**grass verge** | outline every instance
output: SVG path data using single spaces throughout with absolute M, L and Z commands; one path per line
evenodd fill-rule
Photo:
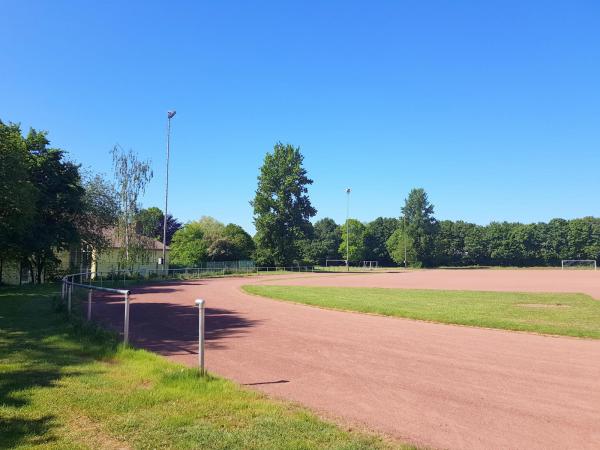
M 499 292 L 365 288 L 247 285 L 242 288 L 249 293 L 275 299 L 340 310 L 369 313 L 445 323 L 579 337 L 600 339 L 600 302 L 585 294 Z
M 243 389 L 232 383 L 216 377 L 199 377 L 196 371 L 170 362 L 148 352 L 120 347 L 114 335 L 84 325 L 66 321 L 63 314 L 55 311 L 53 299 L 59 289 L 56 285 L 30 288 L 0 288 L 0 448 L 112 448 L 293 449 L 332 448 L 349 449 L 388 448 L 392 445 L 375 436 L 348 431 L 323 421 L 303 408 L 283 402 L 271 400 L 260 394 Z

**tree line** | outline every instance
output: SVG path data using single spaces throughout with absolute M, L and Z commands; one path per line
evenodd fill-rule
M 366 224 L 352 218 L 343 224 L 336 224 L 332 218 L 324 218 L 312 224 L 310 220 L 317 213 L 308 196 L 308 187 L 313 183 L 303 166 L 303 157 L 298 147 L 276 143 L 272 153 L 267 154 L 259 173 L 257 189 L 253 200 L 256 250 L 254 256 L 260 265 L 324 264 L 327 259 L 346 259 L 347 254 L 350 261 L 376 260 L 381 266 L 405 264 L 420 267 L 486 265 L 509 266 L 557 266 L 562 259 L 600 259 L 600 218 L 589 217 L 568 220 L 557 218 L 545 223 L 526 224 L 507 222 L 493 222 L 484 226 L 462 221 L 437 220 L 427 194 L 423 188 L 412 189 L 403 203 L 401 218 L 380 217 Z

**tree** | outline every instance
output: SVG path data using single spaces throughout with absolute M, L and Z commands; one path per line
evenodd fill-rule
M 251 236 L 247 233 L 240 226 L 231 223 L 226 226 L 221 222 L 209 216 L 203 216 L 200 220 L 196 222 L 202 230 L 204 236 L 203 240 L 207 248 L 207 255 L 209 260 L 216 261 L 231 261 L 245 259 L 250 259 L 255 248 L 254 242 Z
M 366 252 L 365 259 L 378 261 L 379 265 L 385 266 L 390 264 L 392 261 L 386 245 L 387 241 L 399 226 L 399 219 L 379 217 L 367 225 L 365 232 L 365 240 Z
M 453 221 L 446 220 L 439 222 L 439 227 L 435 239 L 435 263 L 438 265 L 457 266 L 469 264 L 468 252 L 465 248 L 465 240 L 470 230 L 477 226 L 473 224 L 460 221 L 453 222 Z
M 78 165 L 64 159 L 64 151 L 48 147 L 49 143 L 45 133 L 31 129 L 25 141 L 28 152 L 30 180 L 36 190 L 34 213 L 31 225 L 20 247 L 21 258 L 30 271 L 32 279 L 38 283 L 42 283 L 44 270 L 50 266 L 58 264 L 56 252 L 67 248 L 80 240 L 77 225 L 83 206 L 84 190 L 82 186 Z
M 246 260 L 251 259 L 255 248 L 254 240 L 252 238 L 241 226 L 231 223 L 229 223 L 224 229 L 224 236 L 232 245 L 232 253 L 230 256 L 230 260 Z
M 188 267 L 198 267 L 207 257 L 207 248 L 204 239 L 204 233 L 201 225 L 197 222 L 190 222 L 185 225 L 174 234 L 170 248 L 170 258 L 172 264 Z
M 0 285 L 2 282 L 3 262 L 8 259 L 14 259 L 19 253 L 19 249 L 33 221 L 36 190 L 29 178 L 27 148 L 18 125 L 14 124 L 7 125 L 0 121 Z
M 386 242 L 386 247 L 392 260 L 397 264 L 403 266 L 406 257 L 407 265 L 414 266 L 419 266 L 420 264 L 417 260 L 416 254 L 411 239 L 401 226 L 395 230 Z
M 465 264 L 483 265 L 488 264 L 490 259 L 489 255 L 487 235 L 485 227 L 479 226 L 475 226 L 467 230 L 464 240 L 464 251 L 465 253 L 464 258 Z
M 402 212 L 406 220 L 406 231 L 412 242 L 417 260 L 426 266 L 431 266 L 434 262 L 434 246 L 435 238 L 438 228 L 438 223 L 434 216 L 434 206 L 429 202 L 427 194 L 423 188 L 412 189 L 405 202 Z
M 119 204 L 119 217 L 117 231 L 117 237 L 121 244 L 122 251 L 120 256 L 122 266 L 131 268 L 135 262 L 147 259 L 147 253 L 143 238 L 135 229 L 135 215 L 139 208 L 139 198 L 144 192 L 146 187 L 153 175 L 149 161 L 139 161 L 138 155 L 131 150 L 125 152 L 119 145 L 115 145 L 112 151 L 114 173 Z
M 180 230 L 176 232 L 171 245 L 171 257 L 174 264 L 191 266 L 207 260 L 216 261 L 230 261 L 250 258 L 254 249 L 254 242 L 249 234 L 244 231 L 242 227 L 231 223 L 226 226 L 221 222 L 209 216 L 204 216 L 200 219 L 187 224 Z M 201 245 L 195 241 L 201 240 Z
M 544 264 L 549 265 L 559 265 L 561 259 L 568 259 L 568 255 L 566 253 L 567 244 L 568 240 L 567 236 L 568 222 L 563 219 L 559 219 L 555 218 L 546 224 L 542 224 L 539 231 L 542 235 L 540 241 L 540 254 Z
M 93 248 L 95 251 L 100 252 L 108 247 L 109 241 L 106 230 L 116 225 L 119 215 L 119 204 L 117 196 L 113 186 L 109 182 L 99 175 L 87 177 L 83 183 L 84 193 L 82 201 L 82 208 L 80 212 L 76 223 L 81 245 Z
M 225 233 L 225 225 L 221 222 L 210 216 L 203 216 L 196 222 L 202 231 L 205 238 L 203 238 L 207 248 L 209 248 L 215 241 L 223 238 Z
M 339 249 L 341 242 L 341 230 L 332 218 L 322 218 L 313 225 L 312 237 L 305 240 L 302 244 L 302 252 L 303 260 L 310 264 L 317 264 L 324 265 L 327 259 L 342 259 L 339 253 Z
M 161 209 L 157 207 L 151 207 L 146 209 L 142 209 L 137 212 L 135 218 L 137 232 L 147 237 L 154 239 L 160 239 L 162 242 L 162 226 L 164 215 Z
M 139 233 L 150 238 L 158 240 L 162 243 L 163 239 L 164 213 L 157 207 L 151 207 L 146 209 L 141 209 L 136 215 L 136 228 Z M 167 245 L 170 245 L 173 236 L 176 231 L 182 227 L 182 224 L 170 214 L 167 214 L 167 230 L 166 237 Z
M 303 158 L 299 149 L 288 144 L 277 143 L 274 147 L 273 152 L 266 155 L 258 177 L 258 185 L 254 200 L 250 202 L 254 210 L 254 223 L 257 231 L 255 239 L 257 245 L 256 258 L 260 264 L 287 265 L 298 259 L 300 252 L 300 242 L 307 237 L 311 226 L 309 219 L 317 213 L 309 200 L 307 186 L 314 182 L 307 177 L 307 171 L 302 167 Z
M 339 252 L 343 259 L 346 259 L 347 253 L 349 261 L 360 261 L 365 259 L 366 252 L 365 239 L 366 226 L 361 222 L 355 219 L 348 219 L 347 224 L 340 226 L 341 230 L 341 243 L 339 247 Z M 349 252 L 346 251 L 347 235 L 347 230 L 349 230 L 349 237 L 348 241 L 349 247 Z
M 340 259 L 339 250 L 339 246 L 341 243 L 341 233 L 339 227 L 332 218 L 324 218 L 314 223 L 314 235 L 316 240 L 320 243 L 322 252 L 320 256 L 323 259 Z

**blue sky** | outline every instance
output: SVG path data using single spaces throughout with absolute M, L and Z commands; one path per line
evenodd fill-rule
M 478 223 L 500 220 L 529 222 L 600 214 L 600 88 L 600 3 L 593 1 L 543 1 L 243 2 L 41 2 L 5 0 L 0 17 L 0 119 L 49 131 L 52 144 L 68 150 L 71 158 L 99 173 L 111 173 L 110 149 L 116 142 L 152 160 L 155 175 L 144 199 L 144 206 L 163 206 L 166 110 L 178 109 L 173 120 L 170 211 L 185 222 L 207 214 L 253 231 L 251 206 L 259 165 L 277 140 L 301 146 L 309 174 L 315 181 L 309 192 L 319 218 L 330 216 L 340 222 L 345 218 L 345 186 L 352 186 L 351 215 L 365 222 L 379 216 L 396 216 L 409 189 L 425 187 L 440 219 L 462 219 Z

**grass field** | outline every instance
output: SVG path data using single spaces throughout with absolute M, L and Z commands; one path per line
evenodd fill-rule
M 337 448 L 343 449 L 388 448 L 390 444 L 374 436 L 347 431 L 321 420 L 305 409 L 282 402 L 270 400 L 260 394 L 243 389 L 223 379 L 198 376 L 195 370 L 186 368 L 144 351 L 119 347 L 115 337 L 105 332 L 65 321 L 63 314 L 55 312 L 52 299 L 58 286 L 36 288 L 0 288 L 0 448 L 126 448 L 283 449 Z
M 528 293 L 399 289 L 289 286 L 248 285 L 243 287 L 246 292 L 274 299 L 289 301 L 327 308 L 385 315 L 444 323 L 561 335 L 600 339 L 600 301 L 583 294 L 545 293 Z

